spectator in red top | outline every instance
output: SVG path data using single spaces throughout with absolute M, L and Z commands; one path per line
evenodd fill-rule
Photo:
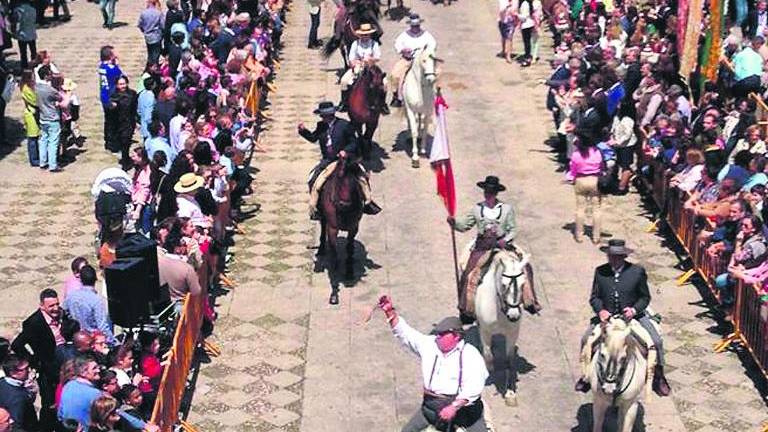
M 138 386 L 144 396 L 143 404 L 142 408 L 144 412 L 149 412 L 154 404 L 157 394 L 158 388 L 162 375 L 163 366 L 161 364 L 159 356 L 160 345 L 159 340 L 157 335 L 149 332 L 140 332 L 139 339 L 141 346 L 141 354 L 139 364 L 141 375 L 146 378 L 140 382 Z

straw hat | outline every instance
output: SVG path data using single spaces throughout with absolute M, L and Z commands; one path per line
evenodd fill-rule
M 77 85 L 72 79 L 68 78 L 67 77 L 64 81 L 62 88 L 65 91 L 72 91 L 76 89 Z
M 204 182 L 204 178 L 193 173 L 186 173 L 180 177 L 179 181 L 174 185 L 174 191 L 181 194 L 186 193 L 192 192 L 198 189 L 203 186 Z
M 355 32 L 356 36 L 361 36 L 370 35 L 376 32 L 376 30 L 371 24 L 367 23 L 364 23 L 360 25 L 360 26 Z

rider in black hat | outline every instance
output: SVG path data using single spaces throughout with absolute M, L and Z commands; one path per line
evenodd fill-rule
M 656 328 L 652 323 L 652 319 L 646 311 L 651 299 L 650 291 L 648 287 L 646 270 L 641 266 L 626 261 L 627 256 L 633 251 L 626 247 L 625 240 L 613 239 L 608 242 L 608 246 L 601 248 L 607 254 L 608 262 L 596 268 L 590 302 L 592 308 L 597 316 L 590 324 L 589 328 L 581 342 L 584 347 L 598 322 L 606 322 L 613 316 L 621 316 L 628 320 L 636 320 L 649 335 L 657 352 L 657 361 L 654 373 L 653 390 L 661 396 L 667 396 L 670 392 L 669 386 L 664 376 L 663 365 L 664 365 L 663 342 Z M 587 378 L 582 376 L 578 381 L 575 387 L 577 391 L 587 392 L 591 388 Z M 591 359 L 591 351 L 587 354 L 588 346 L 581 355 L 585 367 Z
M 514 210 L 510 204 L 503 203 L 497 199 L 498 193 L 507 190 L 496 176 L 490 175 L 476 184 L 484 191 L 484 200 L 476 204 L 465 217 L 456 219 L 449 217 L 447 222 L 456 230 L 462 232 L 470 230 L 473 226 L 477 226 L 478 234 L 461 278 L 459 300 L 459 309 L 464 320 L 470 322 L 474 320 L 474 305 L 470 297 L 474 297 L 471 292 L 467 295 L 467 288 L 476 288 L 479 272 L 473 277 L 473 271 L 487 263 L 490 257 L 487 252 L 497 249 L 513 249 L 512 243 L 516 235 L 516 223 Z
M 319 196 L 319 191 L 325 181 L 332 172 L 336 162 L 340 159 L 352 158 L 350 160 L 357 160 L 357 136 L 355 130 L 348 121 L 336 116 L 337 108 L 331 101 L 319 102 L 318 108 L 312 112 L 320 117 L 321 121 L 317 122 L 315 130 L 311 131 L 305 127 L 303 123 L 298 124 L 298 134 L 308 141 L 319 143 L 322 156 L 321 160 L 313 170 L 309 183 L 310 191 L 310 214 L 312 219 L 317 219 L 317 204 Z M 371 189 L 366 176 L 362 176 L 360 183 L 361 190 L 365 200 L 364 210 L 365 214 L 376 214 L 382 210 L 371 199 Z

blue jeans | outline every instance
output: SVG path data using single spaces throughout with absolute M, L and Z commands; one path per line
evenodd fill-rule
M 110 26 L 114 24 L 115 12 L 115 8 L 116 0 L 99 0 L 100 7 L 105 25 L 109 25 Z
M 39 156 L 38 141 L 38 137 L 27 137 L 27 147 L 29 162 L 31 166 L 39 166 Z
M 49 170 L 53 170 L 57 168 L 57 160 L 59 141 L 61 129 L 59 121 L 50 122 L 46 121 L 41 121 L 40 124 L 41 134 L 38 142 L 39 158 L 39 164 L 41 167 L 48 166 Z

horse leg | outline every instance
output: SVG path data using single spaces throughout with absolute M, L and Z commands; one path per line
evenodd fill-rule
M 406 107 L 406 110 L 408 125 L 410 132 L 410 137 L 412 144 L 411 154 L 412 164 L 412 168 L 419 168 L 419 161 L 418 138 L 419 136 L 417 120 L 417 114 L 410 109 L 412 108 Z
M 607 397 L 603 395 L 597 395 L 595 392 L 599 390 L 593 389 L 593 393 L 595 396 L 593 399 L 593 432 L 603 432 L 603 427 L 607 410 L 609 407 L 609 405 Z
M 618 416 L 618 424 L 617 431 L 622 432 L 632 432 L 634 427 L 635 422 L 639 403 L 635 402 L 628 403 L 619 405 Z
M 325 218 L 321 216 L 320 221 L 320 232 L 319 245 L 315 256 L 321 256 L 325 255 L 326 251 L 327 244 L 326 239 L 326 235 L 327 224 Z
M 378 126 L 379 119 L 377 115 L 370 123 L 366 124 L 365 134 L 363 136 L 363 144 L 362 153 L 364 160 L 369 160 L 371 155 L 372 149 L 372 140 Z
M 507 339 L 507 353 L 508 361 L 507 365 L 508 371 L 506 375 L 507 379 L 508 379 L 506 389 L 504 396 L 505 403 L 507 406 L 514 407 L 518 405 L 516 390 L 517 382 L 517 375 L 516 364 L 517 350 L 516 341 Z
M 355 237 L 357 233 L 357 227 L 353 227 L 348 231 L 346 247 L 345 273 L 345 277 L 348 281 L 353 280 L 354 276 L 354 249 Z
M 338 232 L 338 228 L 326 225 L 326 245 L 327 255 L 329 258 L 330 267 L 328 268 L 331 270 L 335 270 L 338 264 L 338 260 L 336 247 L 337 241 Z

